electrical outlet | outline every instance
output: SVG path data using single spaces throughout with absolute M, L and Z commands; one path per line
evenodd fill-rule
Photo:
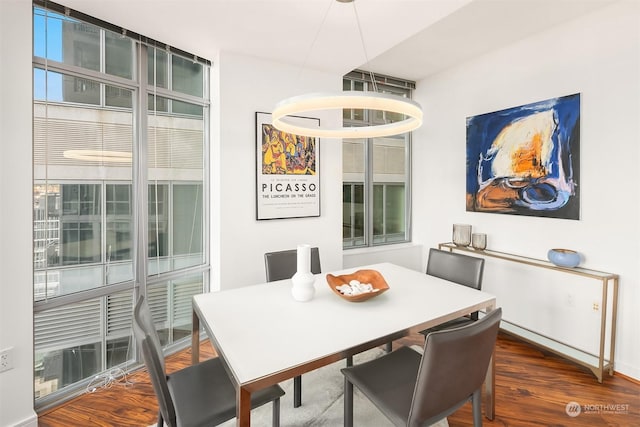
M 7 348 L 9 349 L 0 350 L 0 372 L 3 372 L 9 370 L 13 368 L 12 353 L 12 348 Z
M 573 295 L 571 294 L 567 294 L 566 302 L 567 306 L 571 307 L 575 307 L 575 299 Z

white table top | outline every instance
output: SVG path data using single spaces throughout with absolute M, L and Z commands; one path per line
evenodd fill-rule
M 315 360 L 350 349 L 379 338 L 401 331 L 417 332 L 469 312 L 495 305 L 495 296 L 389 263 L 384 263 L 339 271 L 332 274 L 347 274 L 364 268 L 379 270 L 391 289 L 376 297 L 360 303 L 346 301 L 333 293 L 326 282 L 326 273 L 316 275 L 315 297 L 307 302 L 297 302 L 291 295 L 291 280 L 285 280 L 194 296 L 194 308 L 207 332 L 211 334 L 217 350 L 222 354 L 239 386 L 293 367 L 304 366 Z

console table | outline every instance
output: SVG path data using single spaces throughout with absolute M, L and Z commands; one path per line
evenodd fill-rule
M 550 269 L 562 273 L 577 275 L 589 280 L 598 281 L 601 285 L 601 298 L 599 306 L 600 313 L 599 350 L 598 354 L 592 354 L 552 338 L 548 337 L 522 326 L 510 323 L 508 319 L 502 318 L 501 329 L 524 340 L 575 362 L 590 369 L 601 384 L 603 379 L 603 373 L 608 370 L 609 374 L 613 375 L 617 308 L 617 300 L 619 276 L 616 274 L 578 267 L 574 268 L 559 267 L 545 260 L 490 250 L 477 250 L 470 247 L 462 247 L 448 242 L 438 244 L 439 249 L 473 254 L 474 256 L 496 258 L 504 261 L 524 264 L 536 268 Z M 605 349 L 608 340 L 609 353 L 607 358 Z M 611 299 L 608 298 L 611 285 Z

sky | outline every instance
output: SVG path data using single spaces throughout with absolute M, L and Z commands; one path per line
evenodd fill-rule
M 62 15 L 36 8 L 34 14 L 34 21 L 33 25 L 34 31 L 33 37 L 34 41 L 33 51 L 35 56 L 63 62 L 62 43 L 62 20 L 69 19 Z M 45 71 L 41 69 L 34 69 L 34 99 L 54 101 L 62 101 L 62 75 L 58 73 L 48 72 L 49 77 L 47 82 Z

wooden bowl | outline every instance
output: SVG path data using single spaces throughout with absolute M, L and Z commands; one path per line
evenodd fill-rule
M 359 270 L 351 274 L 348 274 L 335 276 L 331 274 L 327 274 L 326 277 L 329 286 L 334 293 L 346 300 L 352 302 L 361 302 L 377 296 L 383 293 L 389 289 L 389 287 L 383 276 L 377 270 Z M 335 287 L 347 284 L 348 285 L 351 280 L 357 280 L 361 283 L 366 284 L 371 284 L 373 288 L 372 292 L 361 293 L 356 295 L 344 295 Z

